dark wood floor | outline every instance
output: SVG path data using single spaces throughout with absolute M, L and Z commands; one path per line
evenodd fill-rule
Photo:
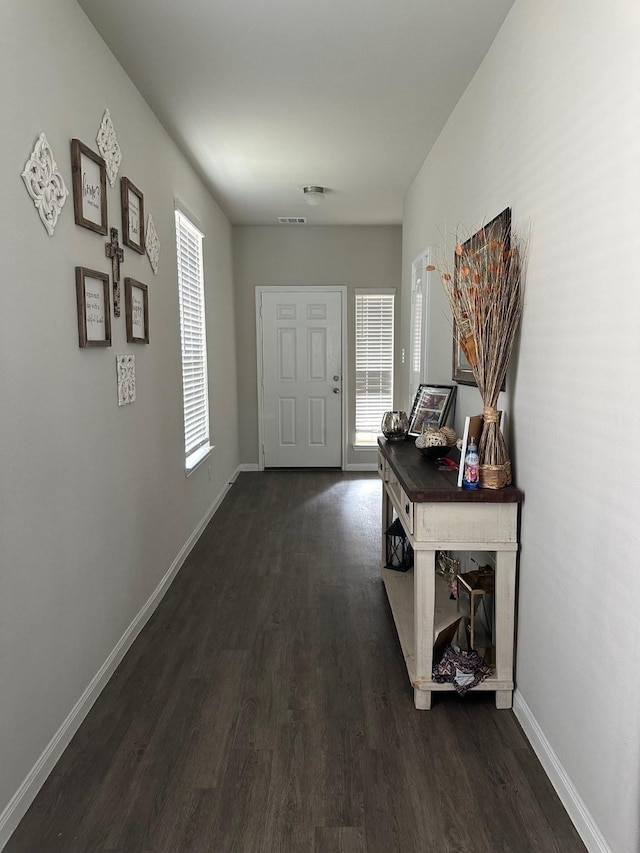
M 495 711 L 493 694 L 436 695 L 431 712 L 416 712 L 379 572 L 380 485 L 376 476 L 310 471 L 241 474 L 155 613 L 108 684 L 5 849 L 5 853 L 73 853 L 77 851 L 251 853 L 442 853 L 446 851 L 571 853 L 585 850 L 511 711 Z

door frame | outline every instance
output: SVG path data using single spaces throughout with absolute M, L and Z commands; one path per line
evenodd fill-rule
M 341 470 L 345 470 L 345 464 L 347 457 L 347 416 L 348 406 L 346 405 L 348 384 L 347 339 L 347 287 L 338 285 L 332 286 L 305 286 L 301 285 L 281 286 L 255 286 L 256 314 L 257 382 L 258 406 L 258 462 L 260 471 L 264 471 L 264 434 L 263 383 L 264 379 L 263 360 L 263 333 L 261 309 L 261 298 L 263 293 L 270 292 L 281 292 L 286 294 L 301 293 L 307 294 L 313 292 L 323 293 L 338 292 L 341 296 L 341 350 L 342 372 L 341 427 L 342 436 L 341 445 Z
M 430 316 L 430 301 L 432 278 L 432 272 L 426 268 L 433 263 L 433 247 L 429 246 L 414 259 L 411 266 L 410 301 L 409 373 L 409 399 L 407 412 L 411 409 L 417 389 L 413 388 L 411 380 L 413 372 L 411 363 L 413 354 L 415 311 L 415 281 L 418 274 L 422 272 L 423 286 L 423 299 L 421 323 L 422 334 L 420 344 L 421 375 L 418 382 L 426 382 L 428 373 L 427 366 L 429 347 L 430 332 L 428 320 Z

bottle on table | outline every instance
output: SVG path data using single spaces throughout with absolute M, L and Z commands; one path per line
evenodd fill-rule
M 479 485 L 479 458 L 475 441 L 475 437 L 471 437 L 465 456 L 462 482 L 463 488 L 472 489 L 477 489 Z

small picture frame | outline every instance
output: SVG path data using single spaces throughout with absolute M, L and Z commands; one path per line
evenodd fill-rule
M 145 247 L 144 222 L 144 195 L 127 177 L 121 177 L 121 195 L 123 242 L 130 248 L 139 253 L 144 255 Z
M 125 277 L 124 281 L 125 289 L 125 302 L 126 334 L 128 343 L 149 343 L 148 302 L 148 289 L 146 285 L 132 278 Z
M 446 423 L 456 392 L 456 387 L 430 384 L 420 384 L 417 391 L 409 419 L 409 435 L 417 436 L 421 434 L 423 427 L 430 427 L 437 430 Z
M 78 139 L 71 139 L 72 189 L 74 208 L 75 223 L 80 226 L 94 231 L 99 234 L 107 235 L 106 165 L 104 160 Z
M 109 274 L 83 267 L 75 267 L 79 344 L 80 348 L 111 346 L 111 322 L 109 288 Z

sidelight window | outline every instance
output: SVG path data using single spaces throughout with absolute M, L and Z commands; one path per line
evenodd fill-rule
M 209 408 L 203 262 L 203 235 L 183 213 L 175 210 L 176 232 L 182 367 L 185 448 L 185 465 L 188 474 L 210 451 Z
M 357 290 L 355 295 L 356 393 L 355 432 L 356 445 L 373 445 L 381 433 L 380 426 L 383 413 L 393 409 L 394 327 L 395 290 L 379 290 L 371 291 Z

